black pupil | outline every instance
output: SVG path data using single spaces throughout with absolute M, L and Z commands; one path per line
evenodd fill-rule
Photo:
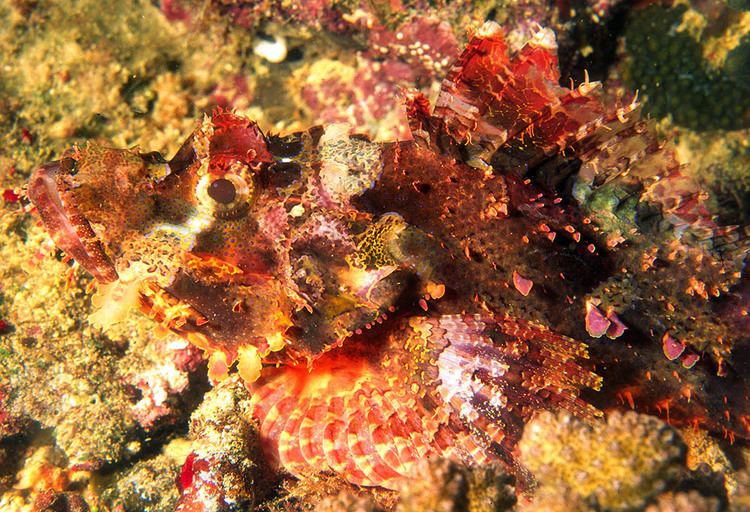
M 217 202 L 224 204 L 228 204 L 234 201 L 236 194 L 236 190 L 234 184 L 228 179 L 221 178 L 213 181 L 208 188 L 208 195 Z

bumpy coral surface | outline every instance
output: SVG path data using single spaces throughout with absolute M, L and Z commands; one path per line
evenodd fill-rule
M 677 431 L 653 417 L 628 412 L 610 414 L 606 422 L 588 425 L 568 416 L 558 419 L 548 412 L 539 416 L 528 425 L 520 446 L 523 461 L 537 477 L 542 487 L 549 486 L 564 495 L 567 489 L 590 506 L 606 510 L 628 510 L 642 508 L 651 497 L 658 495 L 676 481 L 685 464 L 686 448 Z

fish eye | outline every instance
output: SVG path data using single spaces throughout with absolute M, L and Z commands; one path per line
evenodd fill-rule
M 197 196 L 201 205 L 206 208 L 217 218 L 235 218 L 244 214 L 247 210 L 247 206 L 253 198 L 254 186 L 251 176 L 246 179 L 242 176 L 230 170 L 223 175 L 204 175 L 199 181 L 197 189 Z
M 211 182 L 207 190 L 208 195 L 218 203 L 229 204 L 235 200 L 237 193 L 237 191 L 233 183 L 228 179 L 222 177 Z

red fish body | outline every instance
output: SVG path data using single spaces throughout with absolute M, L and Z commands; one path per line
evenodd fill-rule
M 545 29 L 511 58 L 498 27 L 489 22 L 476 33 L 444 82 L 434 109 L 418 94 L 406 102 L 414 140 L 376 144 L 338 124 L 284 136 L 265 136 L 253 122 L 225 111 L 206 117 L 169 163 L 155 155 L 88 145 L 36 170 L 28 191 L 58 246 L 87 268 L 100 283 L 94 320 L 106 327 L 132 305 L 207 352 L 211 380 L 223 380 L 235 364 L 251 395 L 252 409 L 270 459 L 297 476 L 332 470 L 355 484 L 394 487 L 421 458 L 444 455 L 473 465 L 499 459 L 522 473 L 513 456 L 525 423 L 538 410 L 563 408 L 592 421 L 600 412 L 578 396 L 584 388 L 600 389 L 601 378 L 585 365 L 587 346 L 571 337 L 626 336 L 594 347 L 599 370 L 606 372 L 626 357 L 642 357 L 631 376 L 685 374 L 680 386 L 696 386 L 682 416 L 690 420 L 703 413 L 705 426 L 716 427 L 709 415 L 722 400 L 705 392 L 689 369 L 709 346 L 695 342 L 677 321 L 657 314 L 660 299 L 620 300 L 629 272 L 658 270 L 662 254 L 674 249 L 673 265 L 700 259 L 691 277 L 715 296 L 734 285 L 744 252 L 721 253 L 709 244 L 733 246 L 736 240 L 711 220 L 670 154 L 656 143 L 647 124 L 639 120 L 636 102 L 604 101 L 594 82 L 571 89 L 560 87 L 553 34 Z M 674 392 L 677 385 L 664 382 L 633 386 L 626 378 L 609 390 L 640 394 L 638 406 L 649 408 Z M 587 209 L 617 185 L 621 203 L 639 214 L 637 219 L 613 208 Z M 655 243 L 638 224 L 652 211 L 668 241 Z M 727 339 L 711 348 L 713 361 L 730 358 L 730 326 L 718 326 Z M 742 379 L 735 379 L 740 390 L 730 406 L 744 412 L 747 399 Z M 658 340 L 673 333 L 678 339 L 667 361 Z M 641 339 L 643 356 L 633 356 L 627 337 Z M 698 297 L 688 305 L 700 313 L 713 306 Z M 636 292 L 650 276 L 626 282 Z M 741 414 L 724 428 L 741 430 Z

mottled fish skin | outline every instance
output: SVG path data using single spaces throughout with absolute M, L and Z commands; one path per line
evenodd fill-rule
M 565 409 L 593 422 L 602 412 L 580 397 L 582 390 L 600 390 L 603 380 L 588 365 L 589 347 L 576 339 L 593 336 L 621 337 L 628 327 L 613 311 L 602 311 L 586 296 L 620 268 L 600 218 L 585 217 L 565 184 L 575 178 L 592 190 L 615 179 L 631 182 L 664 217 L 670 230 L 715 236 L 720 230 L 699 202 L 682 200 L 690 186 L 669 188 L 664 183 L 685 183 L 672 155 L 654 146 L 652 130 L 639 120 L 636 101 L 603 101 L 598 82 L 561 88 L 553 33 L 542 28 L 517 54 L 510 56 L 499 27 L 491 21 L 476 32 L 444 81 L 433 110 L 422 95 L 410 94 L 406 104 L 413 140 L 377 144 L 339 124 L 281 136 L 263 134 L 254 122 L 222 109 L 206 116 L 170 162 L 151 154 L 86 145 L 35 171 L 27 190 L 57 245 L 93 274 L 100 283 L 93 320 L 106 328 L 132 306 L 206 351 L 211 381 L 222 381 L 235 365 L 246 385 L 268 458 L 297 477 L 329 470 L 358 485 L 396 488 L 420 459 L 443 455 L 472 465 L 502 460 L 527 484 L 532 479 L 516 460 L 515 448 L 527 421 L 540 409 Z M 717 427 L 713 415 L 720 399 L 696 391 L 682 413 L 686 422 L 701 416 L 706 427 Z M 629 354 L 618 342 L 593 346 L 602 371 Z M 666 380 L 649 383 L 638 405 L 646 408 L 677 391 Z M 651 369 L 661 345 L 647 344 L 636 370 Z M 627 383 L 619 383 L 597 401 L 607 408 Z M 658 331 L 658 321 L 646 317 L 638 332 Z M 747 411 L 744 382 L 736 410 Z M 676 374 L 672 367 L 659 367 L 658 376 Z M 691 385 L 699 378 L 695 372 L 679 382 Z M 741 429 L 731 421 L 720 428 Z

